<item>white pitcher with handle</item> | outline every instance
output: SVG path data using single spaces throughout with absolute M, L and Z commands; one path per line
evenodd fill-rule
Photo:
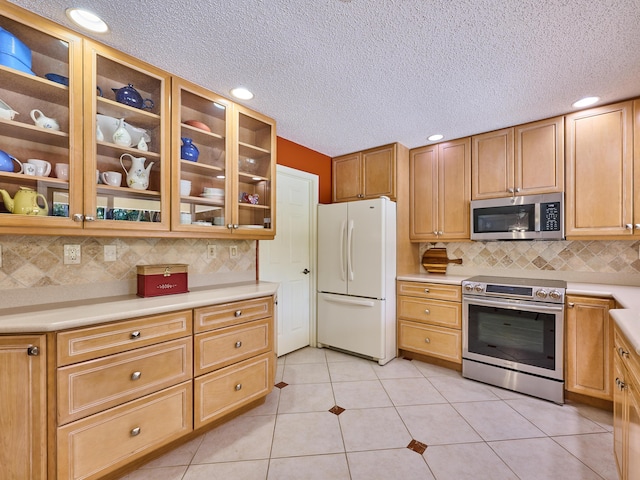
M 126 174 L 126 180 L 127 186 L 133 189 L 146 190 L 149 185 L 150 171 L 154 163 L 155 162 L 150 162 L 145 168 L 144 164 L 147 158 L 143 157 L 135 157 L 130 154 L 126 153 L 120 156 L 120 162 Z M 129 157 L 131 160 L 131 165 L 129 170 L 123 165 L 123 157 Z

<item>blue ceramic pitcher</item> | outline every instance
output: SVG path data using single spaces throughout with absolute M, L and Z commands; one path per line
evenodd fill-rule
M 14 166 L 12 162 L 15 161 L 19 165 L 20 169 L 17 173 L 23 173 L 23 168 L 22 163 L 17 159 L 11 155 L 1 150 L 0 151 L 0 171 L 14 172 Z
M 181 159 L 195 162 L 198 160 L 199 152 L 198 148 L 193 144 L 191 138 L 182 137 L 181 139 L 183 143 L 181 147 Z

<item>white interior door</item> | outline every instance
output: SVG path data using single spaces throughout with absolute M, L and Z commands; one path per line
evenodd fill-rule
M 259 279 L 265 281 L 279 282 L 276 316 L 277 332 L 277 355 L 280 356 L 308 345 L 315 345 L 315 304 L 316 212 L 318 200 L 318 179 L 316 175 L 277 165 L 277 199 L 276 210 L 277 214 L 276 235 L 273 241 L 259 241 Z

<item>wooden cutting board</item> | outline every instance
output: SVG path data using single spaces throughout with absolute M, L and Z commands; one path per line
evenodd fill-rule
M 446 248 L 432 248 L 425 251 L 422 257 L 422 266 L 430 273 L 446 273 L 447 266 L 449 263 L 462 264 L 462 259 L 448 259 Z

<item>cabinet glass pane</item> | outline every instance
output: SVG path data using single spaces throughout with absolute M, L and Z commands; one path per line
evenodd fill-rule
M 238 188 L 239 196 L 238 204 L 239 228 L 271 228 L 271 164 L 272 160 L 271 147 L 271 125 L 270 125 L 241 113 L 239 113 L 239 120 Z
M 72 128 L 70 108 L 70 86 L 69 59 L 74 47 L 65 40 L 46 33 L 46 27 L 41 31 L 4 16 L 0 16 L 0 41 L 13 51 L 13 56 L 4 48 L 0 54 L 0 149 L 5 153 L 0 153 L 0 189 L 4 190 L 0 200 L 0 224 L 21 222 L 25 226 L 33 222 L 40 222 L 43 217 L 69 217 L 69 199 L 78 197 L 79 190 L 69 195 L 69 189 L 79 188 L 68 178 L 81 177 L 81 170 L 75 166 L 70 168 L 72 143 L 70 132 Z M 57 220 L 50 219 L 44 225 L 54 225 Z M 10 217 L 12 213 L 21 213 L 21 217 Z M 75 205 L 77 211 L 81 205 Z
M 148 222 L 157 223 L 162 221 L 162 197 L 168 193 L 163 191 L 162 138 L 163 79 L 143 70 L 131 67 L 126 61 L 97 53 L 95 57 L 96 81 L 94 98 L 96 107 L 95 132 L 95 159 L 96 177 L 95 218 L 98 224 L 109 222 Z
M 227 152 L 226 147 L 227 123 L 228 107 L 222 103 L 193 93 L 183 88 L 180 92 L 180 187 L 179 220 L 182 225 L 188 224 L 208 227 L 225 225 L 226 171 Z

